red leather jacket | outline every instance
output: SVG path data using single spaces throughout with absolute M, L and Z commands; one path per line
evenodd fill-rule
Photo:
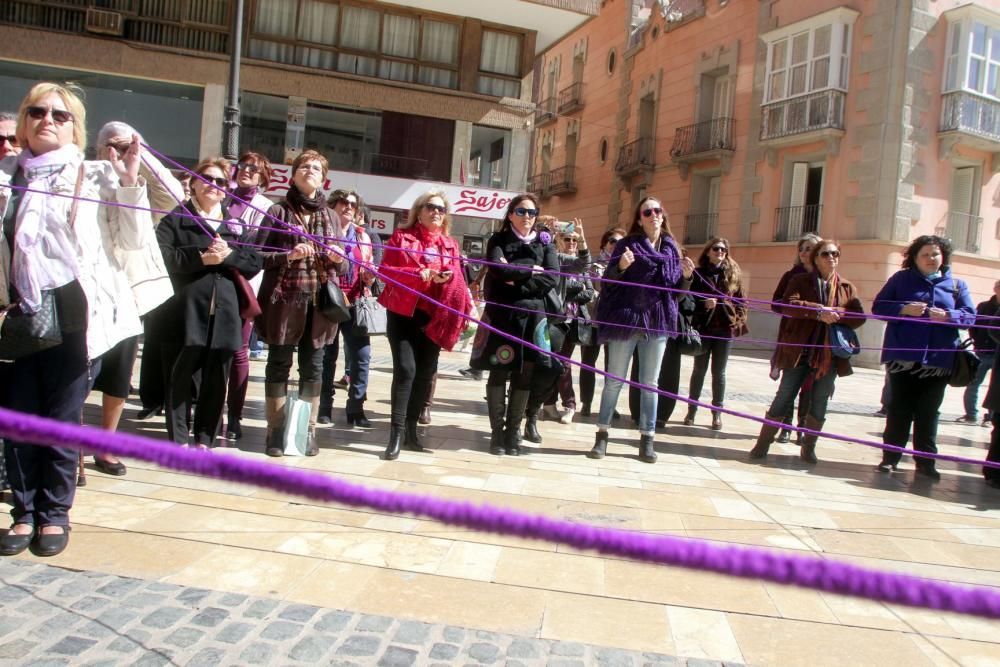
M 378 269 L 380 278 L 384 281 L 385 287 L 378 301 L 388 310 L 400 315 L 413 317 L 422 295 L 438 301 L 441 290 L 441 285 L 420 279 L 420 273 L 425 267 L 442 271 L 451 271 L 453 275 L 461 275 L 462 270 L 459 245 L 454 239 L 443 234 L 434 235 L 418 223 L 411 228 L 395 230 L 386 244 L 382 262 Z M 421 308 L 430 312 L 434 304 L 425 301 Z M 400 287 L 396 282 L 409 288 Z

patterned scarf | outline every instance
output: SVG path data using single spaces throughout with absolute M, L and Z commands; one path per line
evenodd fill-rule
M 279 269 L 276 286 L 271 297 L 271 303 L 293 303 L 297 305 L 306 305 L 311 303 L 319 285 L 328 279 L 327 271 L 318 255 L 288 262 Z M 301 243 L 311 243 L 316 249 L 317 253 L 326 253 L 327 249 L 315 243 L 310 237 L 329 237 L 334 222 L 331 210 L 324 207 L 313 212 L 307 224 L 303 223 L 302 217 L 288 200 L 285 205 L 292 214 L 293 219 L 289 224 L 288 234 L 296 234 L 291 246 Z

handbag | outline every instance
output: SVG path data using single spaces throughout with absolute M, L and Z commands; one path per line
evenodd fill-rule
M 952 372 L 948 379 L 948 384 L 953 387 L 967 387 L 971 382 L 975 376 L 981 361 L 972 350 L 969 349 L 973 342 L 970 338 L 961 343 L 955 351 Z
M 62 340 L 56 296 L 54 290 L 44 290 L 41 295 L 41 302 L 36 313 L 25 314 L 20 307 L 20 302 L 11 303 L 0 311 L 0 359 L 11 361 L 60 345 Z M 85 168 L 81 162 L 78 172 L 68 222 L 70 230 L 74 229 Z M 13 272 L 13 262 L 11 262 L 11 271 L 8 278 L 10 286 L 14 283 Z
M 860 354 L 861 350 L 860 342 L 854 329 L 846 325 L 837 323 L 830 326 L 829 339 L 832 354 L 836 357 L 848 359 L 852 356 Z
M 310 402 L 302 400 L 292 393 L 286 401 L 285 410 L 285 421 L 282 430 L 282 442 L 284 456 L 305 456 L 308 445 L 308 434 L 311 406 Z
M 355 301 L 354 307 L 355 311 L 353 333 L 357 336 L 385 335 L 387 325 L 387 315 L 385 307 L 380 304 L 374 296 L 363 295 Z
M 233 282 L 236 289 L 240 317 L 244 320 L 252 320 L 262 313 L 262 311 L 251 284 L 239 271 L 234 269 L 232 272 Z
M 320 284 L 317 290 L 315 305 L 320 314 L 330 322 L 336 324 L 345 322 L 351 319 L 350 304 L 345 294 L 337 282 L 326 280 Z
M 597 327 L 589 320 L 583 317 L 577 317 L 576 324 L 577 329 L 576 333 L 579 344 L 583 346 L 593 346 L 597 344 Z
M 699 356 L 705 352 L 699 331 L 693 326 L 691 321 L 681 313 L 678 313 L 678 329 L 677 344 L 679 351 L 683 354 L 693 356 Z

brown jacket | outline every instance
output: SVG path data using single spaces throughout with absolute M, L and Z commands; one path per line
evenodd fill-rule
M 811 271 L 794 276 L 790 281 L 784 295 L 782 309 L 784 325 L 778 340 L 779 346 L 774 359 L 775 368 L 786 369 L 796 367 L 802 354 L 810 355 L 820 349 L 808 346 L 826 342 L 827 325 L 818 319 L 821 302 L 818 290 L 816 273 Z M 831 306 L 842 308 L 849 312 L 864 314 L 863 307 L 852 284 L 841 277 Z M 833 357 L 839 377 L 853 373 L 849 359 Z M 856 330 L 865 320 L 859 317 L 844 316 L 840 322 Z

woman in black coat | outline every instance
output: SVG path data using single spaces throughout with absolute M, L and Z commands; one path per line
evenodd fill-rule
M 486 304 L 483 321 L 510 335 L 502 336 L 482 327 L 478 329 L 470 364 L 473 369 L 490 371 L 487 387 L 487 399 L 491 430 L 490 453 L 519 456 L 520 432 L 536 368 L 560 370 L 559 362 L 547 355 L 518 343 L 524 340 L 550 351 L 551 345 L 545 308 L 545 296 L 557 286 L 559 265 L 556 250 L 545 232 L 537 232 L 533 229 L 539 207 L 531 194 L 522 194 L 511 199 L 500 230 L 491 236 L 487 244 L 486 259 L 489 263 L 484 286 Z M 510 400 L 506 401 L 508 380 L 510 384 Z
M 193 170 L 200 178 L 192 178 L 192 198 L 163 219 L 157 227 L 157 239 L 176 294 L 163 306 L 164 337 L 167 347 L 163 354 L 168 365 L 167 422 L 168 437 L 177 444 L 188 445 L 187 415 L 191 394 L 191 377 L 201 369 L 201 384 L 193 422 L 194 444 L 201 448 L 212 446 L 220 426 L 230 363 L 233 355 L 242 345 L 242 326 L 234 272 L 238 271 L 248 279 L 261 270 L 261 256 L 250 248 L 237 244 L 243 226 L 227 222 L 230 217 L 222 202 L 226 198 L 230 165 L 225 159 L 215 158 L 201 161 Z

